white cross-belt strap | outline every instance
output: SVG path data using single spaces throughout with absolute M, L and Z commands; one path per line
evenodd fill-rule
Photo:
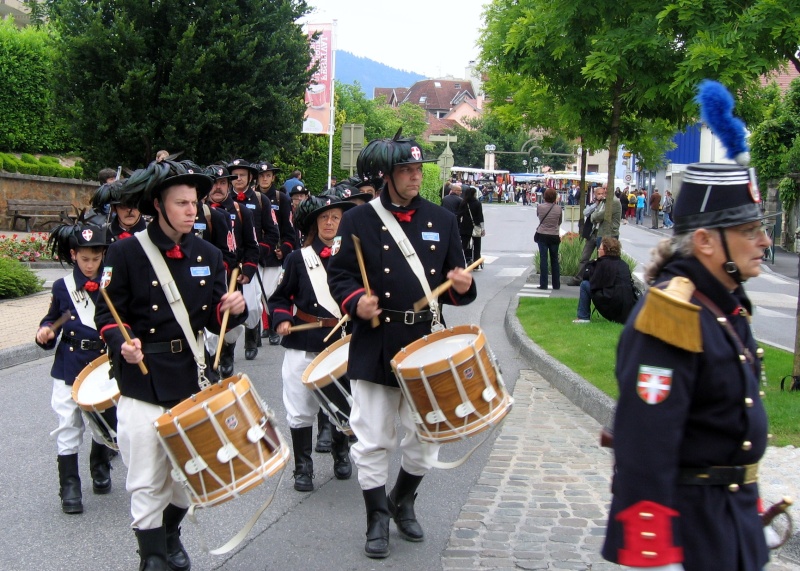
M 394 215 L 383 206 L 378 196 L 368 203 L 373 207 L 394 240 L 403 254 L 412 271 L 418 280 L 428 300 L 429 306 L 436 316 L 439 316 L 438 307 L 438 301 L 434 299 L 421 262 L 413 246 L 400 226 Z
M 342 316 L 341 311 L 332 296 L 327 281 L 327 273 L 319 257 L 312 246 L 306 246 L 301 249 L 302 254 L 317 302 L 339 320 Z
M 210 386 L 210 382 L 205 376 L 205 353 L 203 343 L 196 338 L 191 326 L 189 316 L 178 289 L 161 252 L 151 240 L 145 229 L 133 235 L 138 239 L 156 274 L 175 318 L 182 330 L 198 367 L 198 383 L 201 389 Z
M 92 329 L 96 329 L 94 318 L 95 312 L 95 306 L 90 296 L 84 290 L 78 291 L 74 277 L 71 273 L 64 277 L 64 281 L 82 324 Z

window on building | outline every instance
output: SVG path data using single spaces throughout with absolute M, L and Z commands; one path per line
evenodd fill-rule
M 436 88 L 441 88 L 441 83 L 437 81 L 433 83 Z
M 461 89 L 461 84 L 459 83 L 455 83 L 454 85 L 454 89 Z
M 426 102 L 427 98 L 426 96 L 421 96 L 419 99 L 419 103 L 422 104 Z

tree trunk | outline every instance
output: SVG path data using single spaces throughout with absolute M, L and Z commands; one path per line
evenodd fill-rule
M 620 120 L 622 107 L 621 100 L 621 95 L 623 83 L 623 79 L 618 79 L 614 86 L 612 102 L 612 109 L 609 133 L 608 151 L 609 155 L 608 160 L 608 174 L 607 185 L 608 191 L 606 200 L 605 219 L 607 225 L 611 223 L 613 210 L 610 200 L 617 200 L 614 193 L 615 171 L 619 142 Z

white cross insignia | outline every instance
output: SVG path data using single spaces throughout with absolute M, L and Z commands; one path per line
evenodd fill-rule
M 637 385 L 637 392 L 640 398 L 645 402 L 652 405 L 661 403 L 667 398 L 671 390 L 671 386 L 673 374 L 673 370 L 642 365 L 639 369 Z
M 81 234 L 85 241 L 90 242 L 93 236 L 93 231 L 90 229 L 84 229 Z
M 411 152 L 412 157 L 416 160 L 420 160 L 422 155 L 420 150 L 418 147 L 414 146 L 415 147 L 412 147 L 410 152 Z

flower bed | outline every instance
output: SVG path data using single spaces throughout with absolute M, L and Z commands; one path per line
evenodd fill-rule
M 49 235 L 46 233 L 38 232 L 27 235 L 21 236 L 17 234 L 0 234 L 0 257 L 8 258 L 24 262 L 51 261 L 53 259 L 47 247 L 47 243 Z

